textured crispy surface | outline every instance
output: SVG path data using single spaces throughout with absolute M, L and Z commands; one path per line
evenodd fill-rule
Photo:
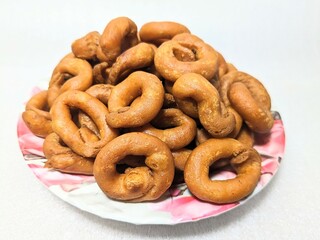
M 95 157 L 102 147 L 108 142 L 117 136 L 118 134 L 116 130 L 109 127 L 105 120 L 108 110 L 106 106 L 96 98 L 85 92 L 74 90 L 69 90 L 58 97 L 51 109 L 52 123 L 53 130 L 62 138 L 63 142 L 69 146 L 73 151 L 84 157 Z M 80 109 L 89 115 L 99 129 L 100 137 L 99 141 L 93 141 L 85 142 L 77 125 L 73 121 L 70 111 L 71 107 Z
M 108 77 L 107 82 L 108 83 L 115 85 L 120 81 L 124 72 L 127 75 L 137 69 L 141 69 L 142 68 L 151 66 L 153 63 L 155 49 L 150 44 L 144 43 L 140 43 L 130 48 L 117 57 L 115 62 L 110 69 L 110 72 Z
M 187 102 L 189 98 L 197 102 L 198 114 L 201 123 L 204 127 L 212 136 L 217 137 L 224 137 L 231 133 L 235 126 L 235 119 L 233 114 L 229 113 L 220 100 L 219 94 L 215 87 L 210 84 L 205 78 L 198 74 L 194 73 L 188 73 L 180 77 L 175 83 L 173 87 L 173 95 L 175 99 L 179 99 Z
M 185 26 L 181 24 L 176 22 L 167 21 L 163 21 L 161 22 L 149 22 L 142 25 L 140 29 L 139 34 L 141 41 L 152 43 L 158 46 L 162 44 L 164 42 L 171 39 L 176 35 L 182 33 L 190 33 L 190 30 Z
M 164 42 L 158 49 L 155 55 L 154 61 L 157 71 L 167 80 L 171 81 L 175 81 L 185 73 L 197 73 L 202 75 L 207 79 L 211 79 L 215 74 L 217 70 L 218 66 L 218 53 L 211 47 L 199 38 L 194 35 L 187 33 L 183 33 L 177 35 L 171 40 Z M 181 61 L 181 54 L 178 54 L 178 59 L 175 53 L 176 51 L 181 52 L 188 52 L 192 51 L 195 57 L 195 61 Z
M 167 144 L 170 149 L 174 149 L 176 150 L 184 147 L 188 145 L 194 138 L 196 134 L 196 122 L 191 118 L 184 114 L 181 110 L 173 108 L 168 108 L 170 109 L 165 109 L 161 110 L 155 118 L 148 124 L 138 128 L 132 129 L 134 131 L 143 132 L 157 137 Z
M 45 164 L 45 167 L 54 169 L 63 172 L 67 173 L 78 174 L 93 175 L 93 168 L 94 158 L 86 158 L 81 156 L 73 151 L 68 147 L 64 145 L 61 138 L 55 133 L 50 133 L 45 139 L 43 146 L 43 151 L 47 160 Z
M 68 90 L 77 90 L 84 91 L 89 88 L 92 84 L 92 68 L 90 64 L 85 60 L 73 57 L 72 55 L 68 55 L 63 58 L 55 68 L 53 72 L 49 83 L 48 92 L 48 102 L 50 107 L 52 106 L 56 98 L 62 93 Z
M 237 201 L 249 195 L 254 189 L 260 177 L 261 163 L 261 159 L 258 153 L 252 148 L 246 146 L 236 140 L 229 138 L 223 139 L 211 139 L 204 142 L 194 149 L 185 165 L 184 174 L 185 181 L 190 191 L 197 197 L 205 201 L 217 203 L 229 203 Z M 231 157 L 231 164 L 238 175 L 233 179 L 223 180 L 211 180 L 209 177 L 209 168 L 213 163 L 222 158 L 228 158 Z
M 156 137 L 143 133 L 134 132 L 121 135 L 110 142 L 103 148 L 101 150 L 97 156 L 94 166 L 94 175 L 98 184 L 105 194 L 111 198 L 121 200 L 137 202 L 154 200 L 159 198 L 170 186 L 173 180 L 174 174 L 174 164 L 171 152 L 167 145 Z M 118 173 L 116 169 L 116 164 L 128 155 L 146 156 L 145 162 L 146 166 L 125 169 L 127 170 L 123 173 Z
M 109 125 L 115 128 L 126 127 L 135 127 L 142 126 L 152 120 L 157 115 L 163 104 L 164 98 L 164 89 L 160 80 L 155 75 L 140 71 L 136 71 L 123 81 L 114 87 L 111 93 L 108 104 L 109 112 L 106 119 Z
M 102 34 L 96 31 L 90 32 L 73 42 L 71 46 L 72 52 L 63 57 L 53 71 L 47 94 L 41 93 L 30 100 L 23 115 L 25 122 L 34 133 L 42 137 L 53 131 L 57 134 L 57 139 L 45 140 L 46 154 L 48 161 L 46 166 L 63 172 L 91 174 L 96 155 L 100 154 L 103 148 L 120 135 L 119 145 L 104 151 L 103 155 L 116 159 L 121 158 L 117 163 L 103 160 L 110 168 L 110 176 L 104 176 L 101 161 L 95 167 L 100 179 L 107 178 L 109 183 L 117 183 L 106 187 L 100 180 L 100 185 L 109 190 L 104 191 L 114 199 L 137 202 L 157 199 L 165 191 L 161 188 L 154 193 L 148 193 L 156 185 L 160 185 L 154 174 L 163 154 L 158 154 L 158 146 L 163 145 L 173 153 L 177 176 L 175 183 L 183 181 L 182 174 L 195 149 L 201 149 L 216 138 L 221 139 L 238 139 L 245 146 L 251 147 L 253 143 L 252 132 L 265 133 L 271 129 L 273 122 L 270 110 L 271 104 L 270 98 L 265 88 L 258 80 L 246 73 L 238 71 L 232 64 L 227 62 L 222 54 L 197 36 L 191 33 L 188 28 L 178 22 L 150 22 L 143 25 L 138 32 L 137 24 L 127 17 L 117 17 L 108 22 Z M 217 169 L 230 164 L 234 166 L 239 159 L 248 159 L 252 154 L 250 150 L 239 153 L 210 162 L 210 169 Z M 229 151 L 230 147 L 222 141 L 220 152 Z M 155 147 L 153 157 L 149 158 L 150 145 Z M 57 152 L 51 155 L 47 153 L 53 151 L 56 146 Z M 162 143 L 153 145 L 156 139 Z M 161 172 L 161 176 L 172 173 Z M 210 155 L 210 149 L 203 151 Z M 39 128 L 49 130 L 40 132 Z M 134 153 L 139 148 L 139 154 Z M 207 170 L 203 168 L 205 174 Z
M 236 110 L 241 116 L 247 124 L 249 128 L 256 132 L 263 133 L 270 131 L 270 130 L 273 125 L 273 118 L 270 111 L 271 105 L 271 100 L 269 95 L 267 91 L 261 82 L 252 76 L 246 73 L 238 71 L 233 71 L 223 76 L 221 80 L 220 94 L 222 99 L 226 106 L 230 106 Z
M 125 50 L 131 47 L 136 45 L 138 43 L 137 28 L 136 24 L 130 19 L 126 17 L 119 17 L 110 21 L 105 28 L 101 36 L 100 40 L 100 44 L 102 51 L 106 57 L 105 61 L 109 63 L 113 63 L 120 54 Z
M 41 137 L 45 137 L 53 131 L 51 125 L 51 116 L 48 110 L 48 105 L 47 98 L 48 92 L 47 90 L 43 90 L 30 98 L 26 105 L 25 110 L 22 114 L 22 117 L 24 121 L 30 130 L 37 136 Z

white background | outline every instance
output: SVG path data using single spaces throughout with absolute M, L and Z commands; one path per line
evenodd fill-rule
M 61 0 L 49 1 L 32 0 L 26 1 L 0 0 L 0 96 L 1 100 L 0 133 L 0 239 L 47 239 L 228 239 L 318 239 L 320 216 L 319 137 L 320 123 L 320 1 L 315 0 L 229 1 L 191 1 L 187 0 L 135 1 L 74 1 Z M 141 226 L 101 219 L 70 206 L 53 195 L 39 182 L 25 165 L 19 149 L 16 134 L 16 124 L 24 102 L 29 98 L 30 90 L 40 81 L 49 80 L 53 69 L 62 56 L 69 52 L 72 41 L 93 30 L 102 31 L 109 20 L 119 16 L 129 16 L 139 27 L 145 22 L 166 20 L 177 21 L 186 25 L 194 33 L 209 43 L 223 54 L 225 58 L 239 69 L 249 73 L 262 81 L 268 90 L 273 100 L 273 109 L 281 112 L 286 132 L 286 152 L 279 171 L 269 186 L 246 204 L 221 216 L 194 223 L 183 224 L 175 226 Z

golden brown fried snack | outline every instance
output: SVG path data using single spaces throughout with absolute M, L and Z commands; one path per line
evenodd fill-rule
M 105 28 L 100 39 L 100 46 L 106 58 L 105 60 L 108 64 L 112 64 L 121 53 L 126 50 L 135 45 L 139 42 L 137 32 L 137 27 L 135 23 L 130 19 L 126 17 L 119 17 L 110 21 Z
M 218 56 L 218 69 L 216 73 L 212 79 L 209 79 L 210 82 L 218 91 L 220 87 L 220 80 L 224 74 L 225 75 L 228 71 L 228 65 L 224 58 L 221 54 L 222 53 L 217 52 Z
M 104 56 L 102 52 L 99 44 L 100 38 L 100 33 L 96 31 L 92 31 L 94 32 L 90 32 L 83 37 L 74 41 L 71 46 L 73 54 L 78 58 L 89 60 L 94 60 L 99 59 L 100 61 L 104 61 L 106 57 Z
M 218 138 L 225 137 L 232 132 L 235 126 L 235 119 L 233 114 L 228 111 L 228 110 L 220 100 L 219 93 L 205 78 L 198 74 L 194 73 L 188 73 L 180 77 L 175 83 L 173 87 L 173 95 L 180 109 L 187 114 L 188 114 L 180 104 L 180 101 L 189 101 L 189 98 L 193 100 L 197 103 L 197 107 L 199 119 L 204 128 L 213 136 Z
M 154 119 L 150 123 L 145 125 L 141 127 L 132 129 L 132 131 L 143 132 L 157 137 L 161 140 L 167 144 L 170 149 L 175 150 L 180 149 L 188 145 L 194 138 L 196 134 L 196 124 L 194 120 L 183 113 L 180 109 L 171 108 L 169 109 L 162 109 Z
M 254 143 L 254 135 L 252 131 L 245 125 L 247 124 L 243 124 L 241 129 L 239 133 L 236 138 L 237 140 L 247 146 L 252 147 L 253 147 Z
M 184 168 L 187 161 L 192 151 L 191 149 L 183 148 L 181 149 L 180 149 L 172 151 L 173 158 L 174 160 L 175 168 L 181 171 L 184 171 Z
M 106 105 L 107 106 L 109 98 L 111 94 L 111 92 L 114 87 L 113 85 L 107 84 L 97 84 L 90 87 L 90 88 L 86 90 L 86 94 L 87 93 L 96 98 Z
M 99 186 L 106 195 L 111 198 L 124 201 L 139 202 L 156 200 L 169 188 L 173 180 L 174 174 L 174 167 L 173 158 L 170 150 L 165 143 L 153 136 L 142 133 L 127 133 L 116 138 L 103 147 L 97 156 L 94 165 L 94 175 Z M 127 168 L 124 173 L 118 173 L 116 169 L 116 164 L 128 155 L 146 156 L 145 162 L 146 166 L 131 168 Z
M 109 75 L 110 69 L 109 64 L 106 62 L 103 62 L 96 64 L 93 68 L 92 72 L 93 76 L 93 84 L 105 84 L 107 81 Z
M 93 166 L 94 158 L 86 158 L 79 155 L 72 151 L 69 147 L 65 146 L 61 138 L 55 133 L 50 133 L 45 139 L 43 146 L 43 150 L 44 154 L 47 159 L 45 166 L 47 168 L 52 168 L 61 172 L 75 174 L 93 175 Z
M 223 56 L 200 38 L 190 33 L 187 27 L 175 22 L 150 22 L 143 25 L 138 34 L 136 24 L 128 17 L 119 17 L 108 22 L 101 36 L 97 31 L 91 32 L 71 43 L 72 52 L 63 57 L 53 72 L 47 92 L 43 91 L 30 99 L 22 116 L 26 124 L 35 135 L 46 138 L 43 147 L 47 161 L 45 166 L 65 173 L 95 175 L 98 184 L 108 197 L 122 201 L 135 202 L 152 201 L 160 198 L 172 184 L 182 183 L 184 178 L 191 192 L 200 199 L 216 203 L 227 203 L 237 201 L 249 195 L 253 190 L 260 176 L 261 160 L 257 152 L 252 147 L 254 142 L 253 131 L 260 133 L 268 132 L 274 123 L 270 111 L 271 103 L 268 93 L 259 81 L 246 73 L 240 72 L 231 64 L 226 62 Z M 209 180 L 209 170 L 227 166 L 224 170 L 229 170 L 232 166 L 238 175 L 235 179 L 224 181 Z
M 192 150 L 191 149 L 183 148 L 181 149 L 172 151 L 173 158 L 174 160 L 175 168 L 181 171 L 184 171 L 184 168 L 189 156 L 192 152 Z M 229 165 L 230 161 L 230 159 L 220 159 L 212 164 L 210 167 L 210 169 L 218 169 L 226 166 Z
M 171 40 L 165 42 L 160 46 L 156 52 L 154 60 L 155 65 L 158 72 L 167 80 L 171 81 L 175 81 L 185 73 L 197 73 L 203 76 L 209 80 L 213 78 L 217 71 L 218 65 L 218 53 L 211 47 L 202 40 L 195 36 L 188 33 L 183 33 L 177 35 Z M 184 61 L 187 60 L 181 57 L 181 52 L 191 52 L 195 57 L 195 61 Z M 186 58 L 190 60 L 190 57 Z
M 61 60 L 54 70 L 51 79 L 49 83 L 48 94 L 48 103 L 51 108 L 55 100 L 59 95 L 68 90 L 79 90 L 84 91 L 89 88 L 92 84 L 92 68 L 90 64 L 85 60 L 80 59 L 72 57 L 67 55 L 68 56 Z
M 128 75 L 135 70 L 150 66 L 153 64 L 154 54 L 154 48 L 150 44 L 144 43 L 140 43 L 130 48 L 117 57 L 116 61 L 111 68 L 108 76 L 107 83 L 114 85 L 120 82 L 123 78 L 122 74 Z
M 164 97 L 164 89 L 160 80 L 155 75 L 140 71 L 136 71 L 128 76 L 126 79 L 114 87 L 111 93 L 108 103 L 109 112 L 106 119 L 109 125 L 114 128 L 126 128 L 143 126 L 152 120 L 158 113 L 163 105 Z
M 234 117 L 235 119 L 235 126 L 233 130 L 227 137 L 232 138 L 236 138 L 236 137 L 239 133 L 243 124 L 243 120 L 242 118 L 233 108 L 229 107 L 227 108 L 229 113 L 230 112 Z
M 222 99 L 226 106 L 231 106 L 239 113 L 246 123 L 250 129 L 254 131 L 254 132 L 263 133 L 269 132 L 273 125 L 273 118 L 270 110 L 271 106 L 271 100 L 269 95 L 267 91 L 261 82 L 247 73 L 237 71 L 233 71 L 228 74 L 224 75 L 221 81 L 220 96 L 221 94 Z
M 30 98 L 26 105 L 25 110 L 22 114 L 22 117 L 24 121 L 32 133 L 40 137 L 45 137 L 53 131 L 51 125 L 51 116 L 49 112 L 49 110 L 47 98 L 47 90 L 43 90 Z
M 227 73 L 229 73 L 233 71 L 238 71 L 238 70 L 233 64 L 229 63 L 227 63 Z
M 97 84 L 92 86 L 85 92 L 96 98 L 106 105 L 107 107 L 109 97 L 114 86 L 109 84 Z M 85 113 L 81 111 L 80 111 L 78 115 L 78 117 L 79 123 L 81 127 L 85 127 L 91 130 L 91 132 L 97 136 L 99 136 L 99 130 L 96 125 L 90 117 L 90 116 Z
M 206 141 L 194 149 L 185 165 L 184 174 L 185 181 L 190 191 L 198 198 L 205 201 L 221 204 L 235 202 L 240 200 L 249 195 L 255 188 L 259 180 L 261 173 L 261 159 L 259 154 L 252 148 L 250 148 L 242 144 L 239 141 L 229 138 L 223 139 L 211 139 Z M 238 175 L 233 179 L 223 180 L 211 180 L 209 177 L 209 167 L 216 161 L 222 158 L 228 158 L 232 156 L 231 165 Z
M 182 33 L 190 33 L 189 29 L 185 26 L 181 24 L 176 22 L 167 21 L 164 21 L 160 22 L 149 22 L 143 25 L 140 30 L 139 34 L 141 41 L 142 41 L 155 44 L 157 46 L 161 45 L 164 42 L 171 39 L 176 35 Z
M 243 125 L 243 122 L 241 117 L 234 109 L 230 108 L 228 108 L 228 111 L 234 115 L 235 119 L 235 126 L 232 132 L 228 135 L 225 137 L 232 138 L 236 138 L 239 134 Z M 199 128 L 201 129 L 197 129 L 196 140 L 196 144 L 198 145 L 207 140 L 214 137 L 208 132 L 208 131 L 203 128 Z
M 228 67 L 227 63 L 221 53 L 217 52 L 218 54 L 218 66 L 217 79 L 219 80 L 224 75 L 228 72 Z
M 115 138 L 118 134 L 116 130 L 109 127 L 105 119 L 108 113 L 107 107 L 100 101 L 96 98 L 85 92 L 74 90 L 69 90 L 58 97 L 51 108 L 52 124 L 53 129 L 61 138 L 65 144 L 78 154 L 85 157 L 95 157 L 100 150 L 106 143 Z M 99 130 L 98 141 L 85 141 L 79 129 L 72 119 L 70 108 L 75 108 L 81 110 L 90 116 Z

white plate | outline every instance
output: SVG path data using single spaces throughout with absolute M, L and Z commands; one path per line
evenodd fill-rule
M 285 140 L 285 135 L 282 121 L 279 112 L 272 112 L 275 120 L 274 125 L 269 135 L 256 135 L 254 148 L 259 152 L 262 157 L 262 168 L 260 181 L 252 194 L 241 201 L 229 204 L 214 204 L 200 201 L 191 195 L 185 184 L 176 185 L 171 187 L 162 198 L 155 202 L 141 203 L 126 203 L 112 200 L 105 196 L 96 183 L 93 176 L 75 175 L 62 173 L 44 168 L 45 159 L 42 150 L 43 139 L 37 137 L 31 133 L 20 117 L 17 129 L 20 148 L 27 166 L 32 170 L 35 175 L 51 192 L 59 197 L 66 202 L 78 208 L 104 218 L 137 224 L 153 224 L 172 225 L 180 223 L 197 221 L 205 218 L 214 217 L 233 209 L 243 204 L 257 194 L 267 185 L 277 172 L 284 154 Z M 227 179 L 235 176 L 234 172 L 226 171 L 222 171 L 215 175 L 214 178 L 223 179 Z

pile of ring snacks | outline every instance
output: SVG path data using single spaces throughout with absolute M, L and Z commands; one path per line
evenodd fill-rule
M 45 167 L 66 173 L 94 175 L 98 185 L 108 197 L 117 200 L 131 202 L 139 202 L 156 200 L 164 194 L 173 183 L 184 181 L 192 194 L 202 200 L 215 203 L 228 203 L 240 200 L 249 195 L 254 189 L 260 177 L 261 165 L 261 158 L 253 147 L 253 133 L 268 133 L 273 125 L 270 97 L 263 85 L 254 77 L 238 70 L 231 64 L 226 62 L 222 55 L 200 38 L 192 34 L 187 27 L 175 22 L 150 22 L 143 25 L 139 30 L 134 22 L 126 17 L 118 17 L 109 22 L 102 33 L 94 31 L 73 42 L 71 46 L 72 52 L 63 57 L 54 70 L 47 90 L 41 91 L 29 100 L 23 113 L 23 120 L 34 134 L 45 139 L 43 149 L 46 159 Z M 235 178 L 221 181 L 209 179 L 209 173 L 213 168 L 217 171 L 224 166 L 231 167 L 237 174 Z

